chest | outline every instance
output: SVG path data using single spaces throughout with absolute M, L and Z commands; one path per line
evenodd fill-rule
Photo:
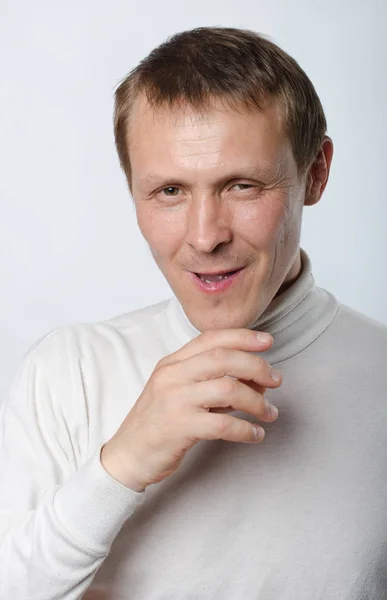
M 380 600 L 387 592 L 383 578 L 386 531 L 385 520 L 386 477 L 382 482 L 362 461 L 354 462 L 350 448 L 342 448 L 339 457 L 322 438 L 276 432 L 273 424 L 267 428 L 266 440 L 260 445 L 235 444 L 218 441 L 200 443 L 190 451 L 178 472 L 160 484 L 148 488 L 145 502 L 124 526 L 96 577 L 95 583 L 110 590 L 112 600 L 175 600 L 183 598 L 235 600 L 249 598 L 265 600 Z
M 386 553 L 387 442 L 384 433 L 387 423 L 387 384 L 379 377 L 357 378 L 351 362 L 332 365 L 314 360 L 300 368 L 282 365 L 284 384 L 277 390 L 268 390 L 267 397 L 279 407 L 280 415 L 275 423 L 263 425 L 267 434 L 263 443 L 256 445 L 217 441 L 201 442 L 189 451 L 178 471 L 163 482 L 147 489 L 144 503 L 126 523 L 114 542 L 111 552 L 96 575 L 95 582 L 110 600 L 252 599 L 263 600 L 380 600 L 387 595 L 387 583 L 384 576 Z M 128 403 L 134 403 L 150 372 L 137 370 L 137 380 Z M 253 421 L 249 415 L 235 412 L 234 416 Z

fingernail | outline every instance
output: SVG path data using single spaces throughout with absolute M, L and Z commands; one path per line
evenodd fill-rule
M 275 419 L 277 418 L 279 413 L 278 408 L 274 405 L 270 405 L 269 411 L 270 415 L 273 419 Z
M 271 376 L 274 382 L 276 383 L 280 382 L 282 378 L 281 373 L 277 370 L 273 368 L 271 370 Z
M 267 343 L 272 341 L 272 337 L 270 334 L 262 332 L 259 332 L 256 334 L 257 340 L 263 343 Z
M 259 441 L 263 440 L 263 439 L 265 435 L 265 430 L 261 427 L 257 425 L 254 425 L 254 432 L 255 438 Z

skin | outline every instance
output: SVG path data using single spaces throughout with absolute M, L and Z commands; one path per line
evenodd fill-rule
M 200 332 L 228 328 L 252 328 L 273 299 L 296 280 L 301 271 L 300 240 L 303 207 L 317 204 L 327 184 L 333 152 L 333 141 L 326 135 L 312 167 L 303 177 L 299 176 L 289 140 L 285 134 L 279 108 L 273 100 L 267 103 L 263 111 L 236 112 L 215 100 L 202 115 L 183 105 L 170 109 L 150 107 L 145 97 L 141 94 L 134 103 L 128 139 L 132 171 L 131 188 L 139 226 L 156 262 L 181 304 L 189 320 Z M 238 283 L 221 294 L 206 295 L 195 286 L 190 272 L 212 273 L 226 269 L 230 270 L 244 266 L 244 272 Z

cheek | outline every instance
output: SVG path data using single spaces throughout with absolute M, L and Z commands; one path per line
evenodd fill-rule
M 179 219 L 170 218 L 173 216 L 159 210 L 150 210 L 142 208 L 137 208 L 136 212 L 138 225 L 141 232 L 148 244 L 153 255 L 157 262 L 160 259 L 166 258 L 175 253 L 180 246 L 181 242 L 182 234 L 179 230 Z
M 259 202 L 243 205 L 234 214 L 234 218 L 235 230 L 240 231 L 240 236 L 256 246 L 265 246 L 278 239 L 287 225 L 289 217 L 288 211 L 284 202 L 274 198 L 268 198 Z

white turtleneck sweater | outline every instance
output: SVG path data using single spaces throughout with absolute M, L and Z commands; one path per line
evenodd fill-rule
M 175 351 L 199 333 L 191 326 L 176 298 L 102 322 L 64 326 L 39 339 L 24 357 L 0 412 L 0 599 L 7 600 L 186 600 L 381 600 L 387 596 L 387 327 L 339 303 L 332 294 L 315 285 L 309 256 L 302 250 L 302 274 L 292 286 L 273 300 L 256 325 L 256 329 L 271 332 L 275 344 L 262 355 L 283 374 L 283 386 L 265 393 L 279 408 L 278 421 L 263 424 L 267 435 L 261 444 L 232 443 L 219 440 L 198 443 L 187 454 L 180 468 L 170 477 L 138 494 L 116 481 L 100 466 L 100 447 L 113 435 L 137 399 L 160 358 Z

